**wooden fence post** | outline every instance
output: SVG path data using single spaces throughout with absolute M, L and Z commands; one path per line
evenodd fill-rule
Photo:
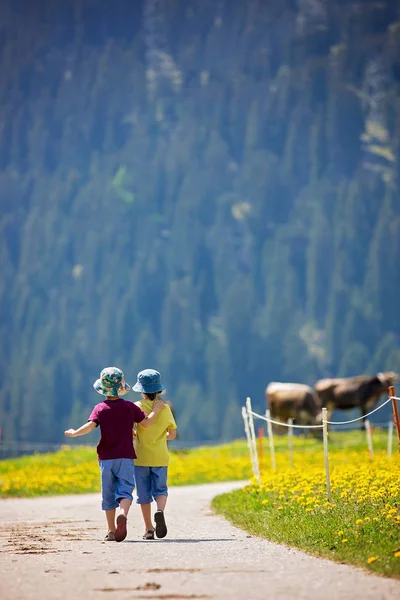
M 392 419 L 388 424 L 388 434 L 387 453 L 389 458 L 391 458 L 392 454 L 392 447 L 393 443 L 392 442 L 393 438 L 393 434 L 394 424 Z
M 253 474 L 254 477 L 258 476 L 257 475 L 254 457 L 253 451 L 253 447 L 251 437 L 249 426 L 249 422 L 246 408 L 242 406 L 242 416 L 244 423 L 244 427 L 248 446 Z
M 289 462 L 290 468 L 293 468 L 293 418 L 289 418 L 288 421 L 288 430 L 289 450 Z
M 258 448 L 258 458 L 259 464 L 260 474 L 261 476 L 261 470 L 263 458 L 264 442 L 264 428 L 259 426 L 257 434 Z
M 393 419 L 395 427 L 396 427 L 398 439 L 398 450 L 400 454 L 400 423 L 397 405 L 397 401 L 395 395 L 395 390 L 394 386 L 390 386 L 389 389 L 389 395 L 392 399 L 393 415 Z
M 328 454 L 328 440 L 327 417 L 327 409 L 322 407 L 323 438 L 324 458 L 326 479 L 327 497 L 329 502 L 332 501 L 330 481 L 329 461 Z
M 270 420 L 271 418 L 271 414 L 269 409 L 267 409 L 266 412 L 267 426 L 269 442 L 272 469 L 275 471 L 276 469 L 276 461 L 275 456 L 274 439 L 272 425 L 272 424 Z
M 365 421 L 366 436 L 367 438 L 367 444 L 370 457 L 372 460 L 374 457 L 373 447 L 372 434 L 372 427 L 370 422 L 367 418 Z
M 249 425 L 250 436 L 251 438 L 253 450 L 254 462 L 255 471 L 255 475 L 259 483 L 261 482 L 260 475 L 259 465 L 257 451 L 255 430 L 254 425 L 254 421 L 252 411 L 251 398 L 247 396 L 246 401 L 246 406 Z

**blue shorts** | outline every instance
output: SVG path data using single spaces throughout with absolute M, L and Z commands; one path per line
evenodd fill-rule
M 157 496 L 164 495 L 168 496 L 167 481 L 167 474 L 168 468 L 167 466 L 161 467 L 157 467 L 136 466 L 134 467 L 137 495 L 137 504 L 150 504 Z
M 120 459 L 99 460 L 99 464 L 101 473 L 102 503 L 102 510 L 109 510 L 117 508 L 121 499 L 126 498 L 132 500 L 132 493 L 135 486 L 133 459 L 124 458 Z

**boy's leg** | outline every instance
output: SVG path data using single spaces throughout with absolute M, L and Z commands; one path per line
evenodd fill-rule
M 144 521 L 146 531 L 150 531 L 154 529 L 153 526 L 151 516 L 151 505 L 152 504 L 148 503 L 146 504 L 142 504 L 140 505 L 143 519 Z
M 115 523 L 115 511 L 119 504 L 115 500 L 115 492 L 117 485 L 117 481 L 112 471 L 113 461 L 111 460 L 100 460 L 99 464 L 101 475 L 102 506 L 102 510 L 105 510 L 108 529 L 108 532 L 114 533 L 116 528 Z
M 132 501 L 126 498 L 121 498 L 119 506 L 120 506 L 121 514 L 125 515 L 126 518 L 128 515 L 128 513 L 132 503 Z
M 157 505 L 157 509 L 164 511 L 167 502 L 168 492 L 167 481 L 168 467 L 151 467 L 151 493 L 155 500 Z
M 158 538 L 164 538 L 167 534 L 167 525 L 166 527 L 164 512 L 167 501 L 168 492 L 167 483 L 167 475 L 168 467 L 151 467 L 152 477 L 152 494 L 155 499 L 157 506 L 157 510 L 154 516 L 156 527 L 156 534 Z
M 127 516 L 131 504 L 133 500 L 132 494 L 135 486 L 133 459 L 115 459 L 114 471 L 117 481 L 115 493 L 115 501 L 118 503 L 122 513 Z
M 127 534 L 127 516 L 133 499 L 132 494 L 134 487 L 134 467 L 132 459 L 115 459 L 115 473 L 117 480 L 117 488 L 115 494 L 115 499 L 119 504 L 121 511 L 117 518 L 116 523 L 115 540 L 119 542 L 124 540 Z
M 157 505 L 157 510 L 159 510 L 164 511 L 166 506 L 167 500 L 167 496 L 165 495 L 158 495 L 155 500 Z
M 137 503 L 140 504 L 146 531 L 149 531 L 153 530 L 153 526 L 151 518 L 151 503 L 153 499 L 151 492 L 151 472 L 149 467 L 135 466 L 135 477 L 137 497 Z
M 115 509 L 107 510 L 105 511 L 108 528 L 108 531 L 111 532 L 115 533 L 116 526 L 115 525 L 115 517 L 116 509 L 114 508 Z

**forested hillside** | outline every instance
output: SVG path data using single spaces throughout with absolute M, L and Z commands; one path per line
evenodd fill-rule
M 176 412 L 181 440 L 228 439 L 242 434 L 240 407 L 249 394 L 258 409 L 264 408 L 264 389 L 270 380 L 313 382 L 320 377 L 400 369 L 400 209 L 399 186 L 400 132 L 400 9 L 397 1 L 307 0 L 70 0 L 4 0 L 0 7 L 0 426 L 5 440 L 59 441 L 65 427 L 76 427 L 86 420 L 92 405 L 100 400 L 91 385 L 105 365 L 119 365 L 133 384 L 138 370 L 149 367 L 160 369 Z

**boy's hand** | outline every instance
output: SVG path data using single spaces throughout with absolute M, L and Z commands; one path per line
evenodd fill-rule
M 162 411 L 165 407 L 165 403 L 161 400 L 160 399 L 156 399 L 153 403 L 153 411 L 156 415 L 157 414 Z
M 64 433 L 66 437 L 74 437 L 75 433 L 76 430 L 72 429 L 68 429 L 70 430 L 66 430 Z

